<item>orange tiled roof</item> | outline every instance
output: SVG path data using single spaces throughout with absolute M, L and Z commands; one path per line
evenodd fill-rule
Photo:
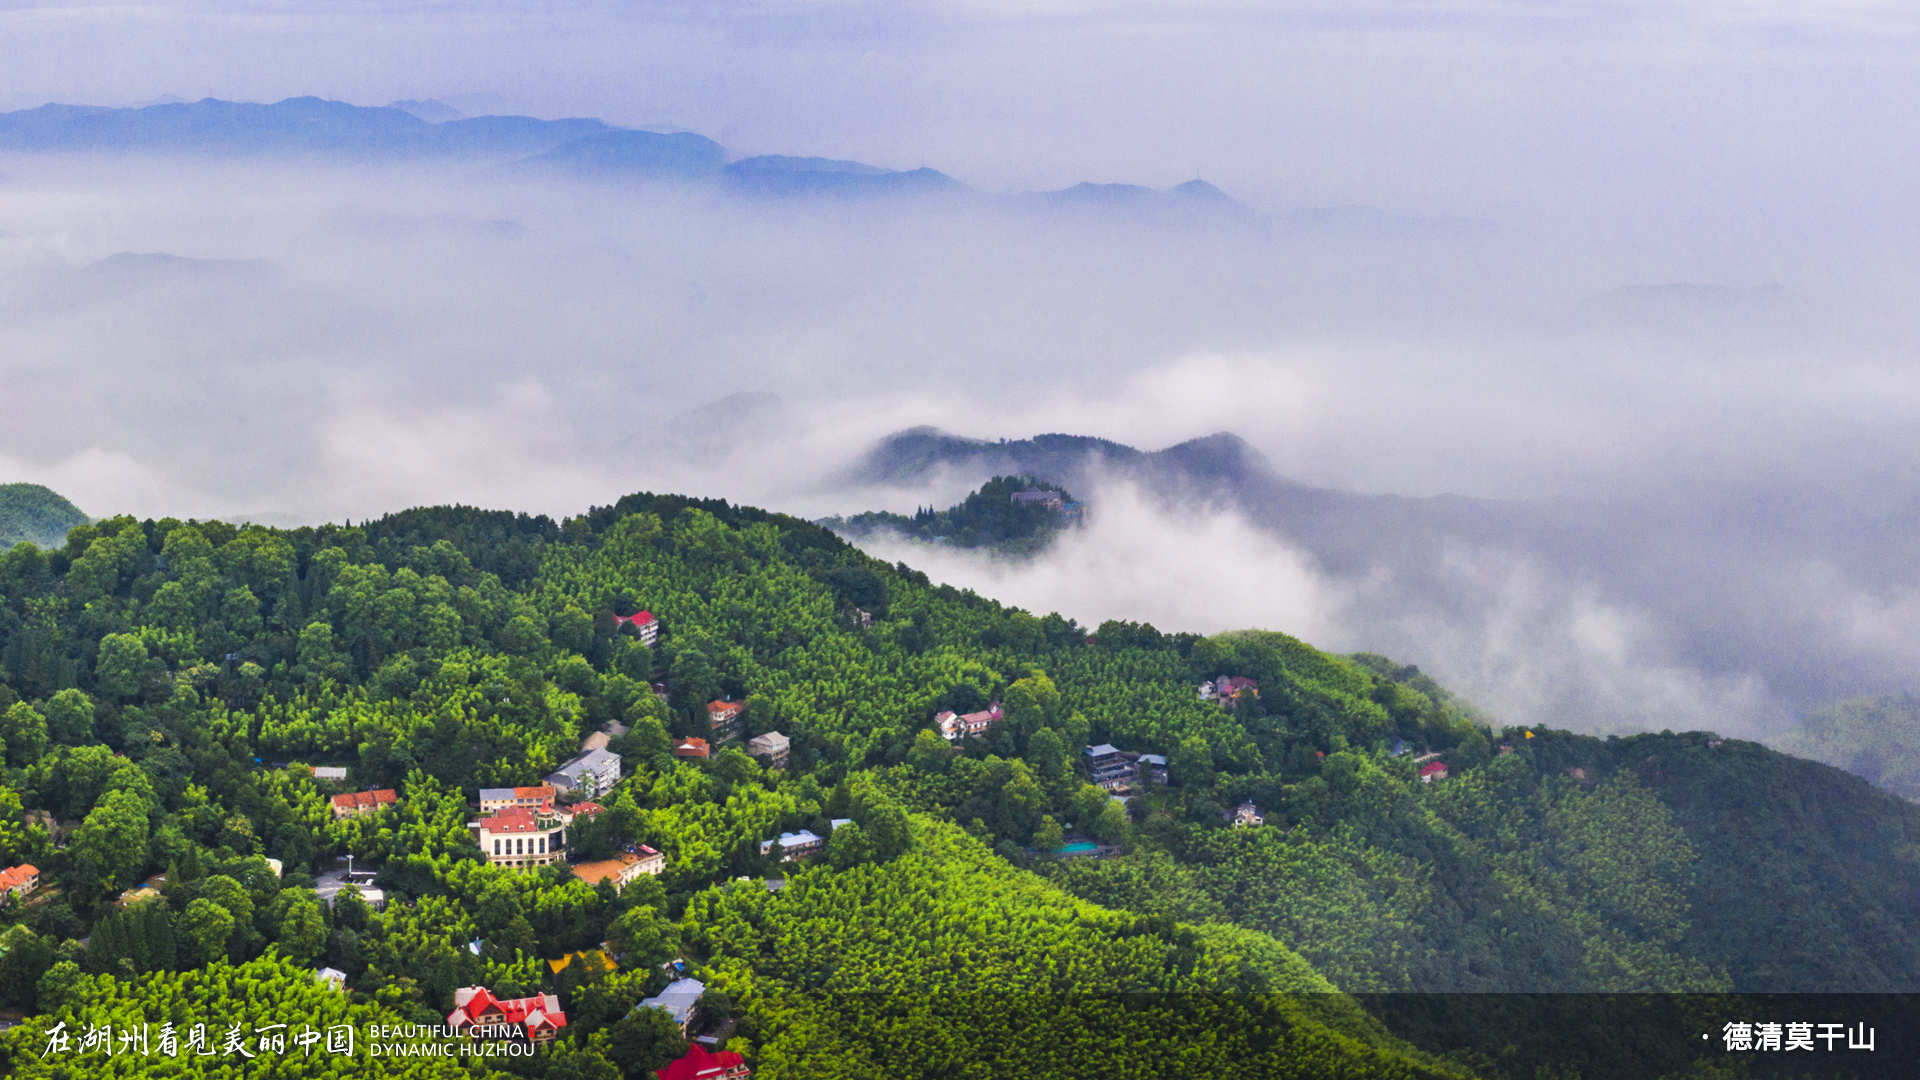
M 490 833 L 515 833 L 541 831 L 537 819 L 529 808 L 522 807 L 510 807 L 480 820 L 480 826 Z
M 369 791 L 344 794 L 333 796 L 331 802 L 335 808 L 345 810 L 356 810 L 374 808 L 397 803 L 397 793 L 392 789 L 379 789 Z
M 29 863 L 18 866 L 0 870 L 0 890 L 9 890 L 19 886 L 37 877 L 39 873 L 38 869 Z

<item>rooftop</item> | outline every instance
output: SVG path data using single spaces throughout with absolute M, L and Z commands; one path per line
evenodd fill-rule
M 711 1052 L 697 1043 L 691 1043 L 688 1048 L 687 1053 L 654 1073 L 660 1080 L 713 1080 L 743 1067 L 744 1061 L 739 1053 L 724 1050 Z
M 687 1023 L 705 990 L 704 984 L 697 979 L 683 978 L 673 982 L 656 997 L 644 999 L 637 1008 L 659 1008 L 667 1012 L 678 1023 L 683 1025 Z
M 331 803 L 335 808 L 345 810 L 358 810 L 390 805 L 397 803 L 397 793 L 392 789 L 379 789 L 332 796 Z

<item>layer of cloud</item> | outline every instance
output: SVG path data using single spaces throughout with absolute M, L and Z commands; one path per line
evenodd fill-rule
M 1113 180 L 1167 186 L 1200 174 L 1265 209 L 1372 204 L 1279 227 L 1157 224 L 999 204 L 964 207 L 735 203 L 705 192 L 508 182 L 492 172 L 11 157 L 0 161 L 0 478 L 45 481 L 91 511 L 356 520 L 409 504 L 460 501 L 564 515 L 637 489 L 696 491 L 812 515 L 952 502 L 972 481 L 956 473 L 910 488 L 847 490 L 834 480 L 872 439 L 920 423 L 991 439 L 1069 430 L 1152 448 L 1219 430 L 1239 432 L 1295 480 L 1365 492 L 1591 500 L 1646 531 L 1636 546 L 1551 522 L 1536 535 L 1450 535 L 1440 557 L 1334 566 L 1239 515 L 1105 494 L 1094 527 L 1042 562 L 1021 569 L 935 553 L 933 570 L 1029 606 L 1203 631 L 1252 624 L 1414 661 L 1512 720 L 1760 730 L 1819 696 L 1887 689 L 1920 658 L 1910 522 L 1920 507 L 1920 374 L 1913 369 L 1920 218 L 1909 189 L 1916 154 L 1914 25 L 1898 5 L 1385 4 L 583 4 L 531 13 L 523 4 L 9 4 L 0 13 L 12 105 L 317 94 L 371 104 L 411 97 L 706 132 L 740 153 L 799 152 L 943 169 L 990 193 Z M 1477 231 L 1432 227 L 1459 216 L 1493 222 Z

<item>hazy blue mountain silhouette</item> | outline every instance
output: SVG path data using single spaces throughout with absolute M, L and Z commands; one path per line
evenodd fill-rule
M 602 179 L 671 179 L 698 180 L 716 177 L 725 166 L 726 152 L 718 143 L 694 133 L 660 133 L 612 128 L 576 138 L 543 153 L 515 163 L 516 170 L 539 171 Z
M 197 102 L 119 109 L 55 104 L 0 115 L 0 148 L 39 151 L 106 151 L 244 156 L 285 154 L 385 158 L 456 156 L 510 158 L 537 154 L 592 133 L 616 130 L 598 120 L 574 119 L 547 121 L 524 117 L 477 117 L 434 124 L 400 108 L 359 106 L 304 96 L 266 105 L 205 99 Z
M 617 183 L 628 181 L 717 183 L 733 195 L 760 198 L 850 198 L 971 194 L 967 185 L 935 169 L 891 170 L 853 161 L 801 156 L 765 155 L 730 162 L 723 146 L 699 134 L 638 131 L 584 118 L 545 120 L 522 116 L 459 116 L 456 107 L 437 100 L 402 100 L 385 107 L 368 107 L 302 96 L 266 105 L 225 101 L 169 102 L 126 108 L 57 104 L 0 114 L 0 150 L 141 153 L 216 157 L 318 157 L 367 161 L 442 160 L 490 162 L 517 172 Z M 1162 192 L 1138 185 L 1082 183 L 1063 190 L 1006 197 L 980 197 L 983 201 L 1119 221 L 1252 224 L 1285 232 L 1389 237 L 1469 231 L 1486 223 L 1409 217 L 1366 207 L 1321 208 L 1275 215 L 1248 208 L 1204 180 L 1194 179 Z
M 814 157 L 769 155 L 742 159 L 726 166 L 725 175 L 729 189 L 743 195 L 782 197 L 825 195 L 847 197 L 886 195 L 956 193 L 969 190 L 953 178 L 929 168 L 901 171 L 888 170 L 858 162 Z

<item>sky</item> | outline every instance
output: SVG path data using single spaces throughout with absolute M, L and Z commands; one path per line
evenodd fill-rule
M 1894 517 L 1920 505 L 1915 164 L 1920 39 L 1909 7 L 1890 3 L 1490 3 L 38 4 L 0 0 L 1 108 L 315 95 L 365 105 L 432 97 L 469 112 L 586 117 L 717 138 L 733 156 L 789 152 L 943 170 L 989 197 L 1103 181 L 1166 187 L 1200 176 L 1262 212 L 1365 206 L 1385 216 L 1301 219 L 1271 229 L 1095 220 L 1001 200 L 942 206 L 750 206 L 703 192 L 509 180 L 481 169 L 0 156 L 0 479 L 47 482 L 90 511 L 335 521 L 448 500 L 566 514 L 640 488 L 723 495 L 810 516 L 951 499 L 966 487 L 851 489 L 839 478 L 874 439 L 919 423 L 985 439 L 1073 431 L 1152 449 L 1230 429 L 1296 481 L 1366 493 L 1575 500 L 1637 508 L 1652 532 L 1629 556 L 1581 559 L 1528 537 L 1460 540 L 1436 564 L 1344 571 L 1226 508 L 1174 512 L 1116 484 L 1086 534 L 1026 568 L 923 552 L 936 576 L 1080 618 L 1148 617 L 1170 630 L 1270 626 L 1340 649 L 1391 650 L 1507 716 L 1602 729 L 1671 726 L 1773 731 L 1818 694 L 1902 690 L 1920 641 L 1920 606 Z M 1735 582 L 1692 591 L 1639 565 L 1714 566 Z M 1706 647 L 1733 610 L 1754 630 L 1732 654 Z

